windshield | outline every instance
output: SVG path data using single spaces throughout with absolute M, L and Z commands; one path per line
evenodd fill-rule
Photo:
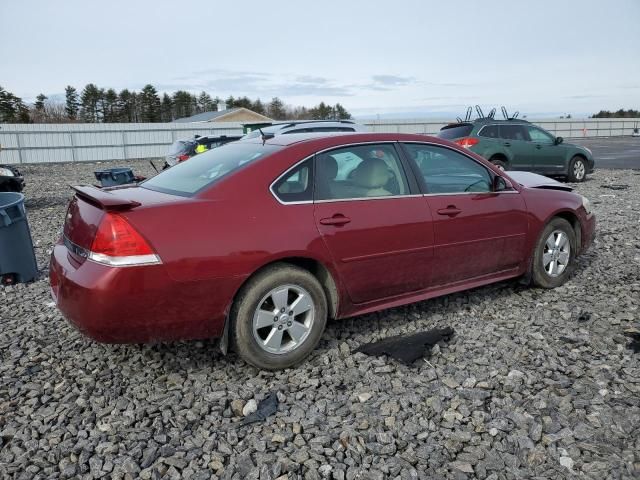
M 452 125 L 449 125 L 442 128 L 437 137 L 447 139 L 449 140 L 468 136 L 473 129 L 473 125 L 469 124 L 456 124 Z
M 211 185 L 221 178 L 256 160 L 267 156 L 281 148 L 280 146 L 266 145 L 250 143 L 248 144 L 230 143 L 215 149 L 205 152 L 162 172 L 140 185 L 145 188 L 158 191 L 185 196 L 191 196 L 206 187 Z

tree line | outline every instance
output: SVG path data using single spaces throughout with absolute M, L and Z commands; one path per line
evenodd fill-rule
M 626 110 L 620 109 L 614 112 L 606 110 L 602 110 L 595 114 L 590 117 L 592 118 L 640 118 L 640 111 L 632 109 Z
M 352 115 L 340 104 L 330 105 L 323 102 L 311 108 L 287 105 L 277 96 L 265 103 L 258 99 L 252 100 L 246 96 L 238 97 L 230 96 L 225 100 L 212 96 L 204 91 L 197 95 L 183 90 L 160 94 L 153 85 L 148 84 L 139 91 L 124 89 L 119 92 L 112 88 L 101 88 L 91 82 L 79 92 L 74 86 L 65 87 L 65 102 L 51 100 L 44 94 L 39 94 L 33 104 L 27 105 L 20 98 L 0 87 L 0 123 L 55 123 L 76 122 L 99 123 L 144 123 L 167 122 L 205 112 L 218 111 L 224 105 L 227 109 L 244 107 L 277 120 L 316 119 L 320 120 L 335 119 L 350 119 Z

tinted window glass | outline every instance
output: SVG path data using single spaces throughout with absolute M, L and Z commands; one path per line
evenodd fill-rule
M 552 144 L 556 141 L 554 137 L 548 133 L 536 127 L 527 127 L 529 135 L 532 141 L 540 143 Z
M 274 186 L 274 192 L 282 202 L 308 201 L 312 200 L 312 162 L 309 160 L 304 162 L 278 181 Z
M 490 126 L 486 126 L 481 129 L 478 135 L 483 137 L 494 138 L 498 138 L 500 137 L 499 133 L 499 129 L 497 125 L 488 125 Z
M 162 172 L 141 185 L 148 189 L 188 196 L 212 184 L 221 178 L 241 168 L 249 163 L 265 157 L 281 148 L 279 146 L 248 143 L 231 143 L 203 153 Z
M 188 152 L 195 146 L 195 142 L 183 140 L 178 140 L 171 145 L 169 149 L 169 155 L 177 155 Z
M 515 140 L 528 141 L 529 139 L 528 135 L 524 127 L 520 125 L 500 125 L 500 134 L 501 138 Z
M 473 129 L 473 124 L 454 124 L 456 125 L 446 126 L 441 129 L 438 135 L 438 137 L 446 139 L 453 139 L 465 137 L 469 135 Z
M 367 145 L 345 147 L 320 154 L 316 156 L 316 180 L 315 199 L 320 200 L 394 196 L 409 194 L 407 180 L 393 145 L 387 144 Z
M 486 168 L 472 159 L 455 151 L 442 147 L 420 144 L 405 144 L 410 157 L 416 164 L 423 178 L 427 193 L 434 194 L 480 192 L 491 192 L 491 176 Z

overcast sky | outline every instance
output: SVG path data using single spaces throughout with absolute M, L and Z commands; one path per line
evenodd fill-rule
M 344 0 L 299 1 L 197 1 L 133 0 L 88 1 L 0 0 L 0 86 L 30 101 L 41 91 L 48 95 L 61 94 L 69 83 L 80 90 L 90 81 L 101 87 L 138 89 L 150 82 L 163 92 L 185 89 L 195 92 L 203 90 L 223 98 L 232 95 L 268 100 L 277 95 L 289 104 L 311 106 L 321 101 L 341 103 L 356 116 L 395 115 L 406 117 L 463 113 L 465 106 L 478 103 L 486 107 L 504 105 L 535 117 L 571 112 L 574 116 L 605 109 L 640 108 L 640 0 L 528 0 L 384 1 Z

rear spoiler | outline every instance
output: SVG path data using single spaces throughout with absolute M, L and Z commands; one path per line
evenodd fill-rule
M 91 186 L 78 185 L 80 186 L 70 186 L 75 191 L 77 196 L 90 203 L 104 210 L 129 210 L 141 205 L 140 203 L 132 200 L 128 200 L 104 190 Z

